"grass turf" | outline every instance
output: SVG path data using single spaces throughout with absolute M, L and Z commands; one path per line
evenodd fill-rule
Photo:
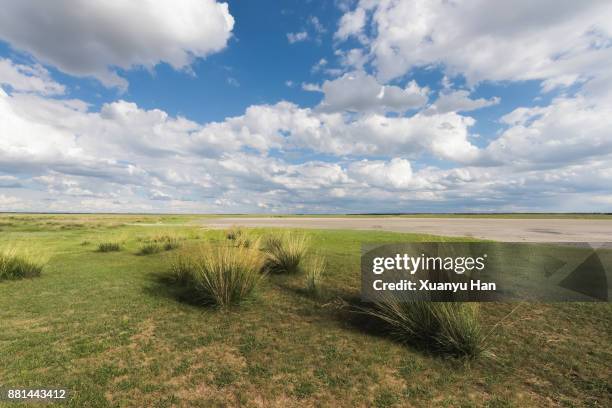
M 520 406 L 609 406 L 612 402 L 611 368 L 612 308 L 611 304 L 525 304 L 502 322 L 492 341 L 491 356 L 471 362 L 448 358 L 397 343 L 368 323 L 350 316 L 343 306 L 359 296 L 359 243 L 446 239 L 432 236 L 363 231 L 305 231 L 314 249 L 326 258 L 327 268 L 319 297 L 308 296 L 302 274 L 270 276 L 256 299 L 234 310 L 218 311 L 192 304 L 162 278 L 173 255 L 172 251 L 136 257 L 141 241 L 154 233 L 152 227 L 131 224 L 183 223 L 181 216 L 43 215 L 19 216 L 0 216 L 0 244 L 22 245 L 49 254 L 49 261 L 40 278 L 0 282 L 0 382 L 2 387 L 66 387 L 72 391 L 67 406 L 287 406 Z M 220 242 L 226 239 L 223 231 L 207 231 L 194 227 L 166 227 L 185 236 L 184 246 L 203 241 Z M 485 327 L 491 327 L 515 308 L 515 304 L 482 304 Z M 122 252 L 96 253 L 96 243 L 120 235 L 126 240 Z M 258 229 L 250 233 L 261 234 L 266 230 Z

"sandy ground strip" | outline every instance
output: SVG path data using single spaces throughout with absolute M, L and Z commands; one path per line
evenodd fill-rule
M 423 233 L 446 236 L 464 236 L 510 242 L 612 242 L 612 220 L 574 219 L 501 219 L 467 218 L 412 218 L 390 217 L 354 218 L 348 217 L 320 218 L 313 217 L 258 218 L 228 217 L 226 218 L 206 219 L 201 221 L 207 228 L 227 228 L 232 226 L 255 227 L 276 227 L 328 229 L 380 230 L 398 232 Z

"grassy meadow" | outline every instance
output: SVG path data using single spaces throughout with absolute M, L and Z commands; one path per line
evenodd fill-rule
M 206 245 L 212 249 L 228 242 L 228 231 L 206 230 L 197 225 L 197 216 L 117 215 L 0 215 L 0 248 L 22 248 L 46 260 L 40 277 L 0 281 L 0 388 L 69 388 L 71 398 L 62 405 L 78 407 L 208 407 L 212 406 L 279 407 L 330 406 L 401 407 L 521 407 L 525 406 L 612 407 L 612 306 L 608 303 L 516 304 L 494 303 L 480 305 L 483 328 L 488 334 L 488 351 L 476 359 L 456 358 L 418 346 L 398 342 L 365 316 L 354 312 L 360 292 L 360 245 L 364 243 L 451 240 L 443 237 L 370 231 L 301 230 L 311 246 L 306 261 L 315 267 L 308 273 L 269 273 L 248 300 L 235 307 L 217 308 L 197 303 L 167 277 L 176 258 Z M 264 229 L 248 230 L 249 238 L 262 240 L 273 231 Z M 21 404 L 4 402 L 5 406 L 16 407 Z

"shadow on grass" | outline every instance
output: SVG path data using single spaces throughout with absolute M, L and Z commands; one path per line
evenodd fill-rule
M 371 306 L 371 303 L 363 302 L 359 296 L 344 290 L 325 288 L 317 295 L 315 295 L 306 289 L 290 279 L 283 276 L 278 276 L 271 280 L 271 283 L 282 290 L 289 292 L 304 300 L 317 303 L 320 315 L 338 324 L 341 328 L 382 338 L 390 338 L 390 328 L 382 321 L 366 314 L 365 310 Z
M 393 335 L 393 327 L 383 320 L 369 314 L 367 310 L 372 310 L 374 306 L 371 302 L 363 302 L 359 295 L 340 289 L 326 289 L 320 294 L 316 296 L 288 279 L 279 279 L 272 283 L 279 288 L 293 294 L 302 299 L 317 303 L 320 316 L 324 317 L 336 323 L 340 328 L 354 332 L 392 341 L 429 357 L 437 357 L 446 359 L 453 355 L 432 347 L 428 339 L 410 338 L 399 338 Z M 296 311 L 300 314 L 300 308 Z
M 200 307 L 213 307 L 213 305 L 200 296 L 194 289 L 183 283 L 177 281 L 166 273 L 160 272 L 152 272 L 148 277 L 150 284 L 144 288 L 145 293 L 155 297 L 160 297 L 177 301 L 191 306 Z
M 187 283 L 178 281 L 167 273 L 163 272 L 151 272 L 148 276 L 149 285 L 145 286 L 144 291 L 147 294 L 154 297 L 159 297 L 202 309 L 207 309 L 213 311 L 237 311 L 254 303 L 259 299 L 256 293 L 247 298 L 243 299 L 239 304 L 233 304 L 225 306 L 220 306 L 211 299 L 204 296 Z

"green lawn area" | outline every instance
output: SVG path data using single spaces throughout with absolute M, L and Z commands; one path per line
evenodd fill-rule
M 326 258 L 328 265 L 320 297 L 309 296 L 304 290 L 304 276 L 269 276 L 254 300 L 228 311 L 216 310 L 188 302 L 162 278 L 177 249 L 145 256 L 137 254 L 142 239 L 168 229 L 184 237 L 179 250 L 186 250 L 200 242 L 224 242 L 224 232 L 184 226 L 154 227 L 136 224 L 182 224 L 196 216 L 27 215 L 0 215 L 0 246 L 20 246 L 48 256 L 48 263 L 39 278 L 0 282 L 0 387 L 41 388 L 66 387 L 72 394 L 67 406 L 201 407 L 220 406 L 286 407 L 321 406 L 511 407 L 534 406 L 612 406 L 612 306 L 608 303 L 523 304 L 506 317 L 518 304 L 491 303 L 481 305 L 485 327 L 492 327 L 506 316 L 490 338 L 490 354 L 472 362 L 434 354 L 395 342 L 348 310 L 347 305 L 359 297 L 360 284 L 359 259 L 361 243 L 449 240 L 441 237 L 368 231 L 306 230 L 313 250 Z M 121 252 L 96 252 L 96 243 L 110 238 L 126 241 Z M 268 231 L 256 228 L 251 234 L 262 235 Z M 11 408 L 20 404 L 3 403 Z

